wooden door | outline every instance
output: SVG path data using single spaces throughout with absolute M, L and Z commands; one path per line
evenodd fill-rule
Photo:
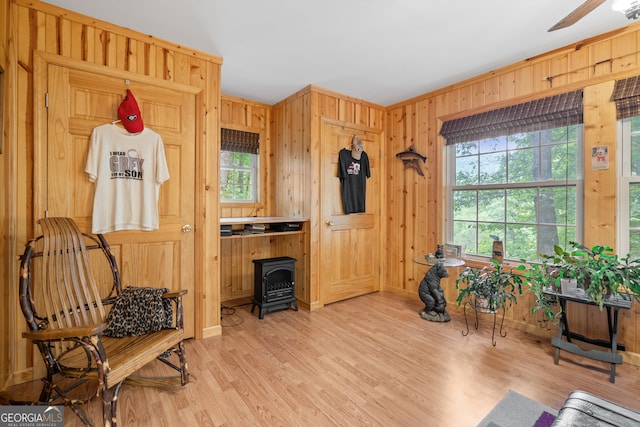
M 380 132 L 367 130 L 329 121 L 323 121 L 321 131 L 321 146 L 322 172 L 321 202 L 322 221 L 321 244 L 320 293 L 321 303 L 325 304 L 361 295 L 379 290 L 381 270 L 380 261 L 380 214 L 381 210 L 380 185 L 380 158 L 382 136 Z M 366 212 L 346 215 L 343 213 L 340 188 L 340 181 L 337 175 L 338 169 L 338 155 L 341 148 L 350 147 L 354 133 L 362 140 L 370 163 L 371 176 L 366 183 Z
M 161 185 L 159 199 L 160 227 L 155 231 L 121 231 L 104 234 L 118 259 L 123 285 L 161 287 L 189 290 L 183 302 L 187 337 L 193 336 L 195 324 L 194 251 L 194 233 L 188 230 L 194 228 L 195 155 L 196 139 L 195 133 L 196 91 L 173 86 L 167 82 L 136 82 L 110 76 L 97 70 L 48 63 L 46 67 L 46 87 L 48 101 L 46 127 L 46 140 L 42 154 L 47 163 L 36 162 L 36 167 L 43 167 L 41 182 L 35 186 L 36 216 L 65 216 L 73 218 L 83 231 L 91 232 L 94 186 L 84 172 L 90 135 L 94 127 L 117 120 L 117 107 L 130 88 L 140 107 L 145 126 L 159 133 L 163 139 L 170 179 Z

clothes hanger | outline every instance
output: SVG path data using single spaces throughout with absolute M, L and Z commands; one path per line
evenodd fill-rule
M 344 147 L 349 151 L 353 149 L 354 145 L 354 139 L 356 136 L 356 134 L 353 134 L 350 141 L 348 146 Z

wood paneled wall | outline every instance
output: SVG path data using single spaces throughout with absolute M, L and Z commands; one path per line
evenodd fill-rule
M 259 203 L 221 203 L 220 209 L 221 217 L 272 216 L 271 201 L 271 187 L 269 183 L 271 168 L 269 163 L 272 156 L 271 151 L 271 116 L 272 106 L 244 99 L 225 95 L 221 95 L 220 127 L 251 132 L 260 134 L 260 190 Z
M 389 261 L 385 289 L 417 297 L 417 287 L 427 268 L 412 262 L 412 258 L 433 251 L 438 243 L 444 243 L 445 188 L 444 139 L 438 135 L 442 121 L 576 89 L 584 88 L 585 227 L 584 244 L 606 244 L 615 247 L 616 225 L 616 130 L 615 105 L 609 101 L 614 80 L 640 74 L 640 24 L 636 23 L 625 28 L 548 53 L 406 101 L 387 108 L 387 127 L 389 150 L 387 170 L 390 171 L 387 189 L 388 214 L 387 255 Z M 635 359 L 640 350 L 640 317 L 635 304 L 632 310 L 622 312 L 620 341 L 627 343 L 626 359 Z M 588 335 L 607 336 L 606 319 L 597 310 L 579 307 L 572 310 L 572 327 Z M 531 296 L 525 292 L 518 304 L 507 312 L 507 320 L 511 326 L 542 335 L 549 335 L 552 331 L 540 329 L 535 318 L 529 312 L 532 302 Z M 412 144 L 419 153 L 429 156 L 424 178 L 403 169 L 401 163 L 392 154 L 403 150 Z M 608 170 L 590 170 L 590 148 L 599 145 L 608 145 L 611 162 Z M 457 310 L 455 284 L 456 271 L 451 271 L 451 277 L 443 283 L 450 309 Z
M 13 348 L 16 334 L 7 328 L 11 323 L 9 319 L 13 319 L 17 304 L 9 308 L 8 303 L 13 295 L 10 291 L 10 286 L 17 283 L 17 266 L 14 259 L 16 244 L 16 231 L 11 225 L 15 215 L 11 213 L 18 189 L 7 184 L 15 180 L 16 166 L 14 155 L 16 146 L 8 141 L 16 141 L 16 127 L 12 119 L 16 114 L 16 105 L 14 101 L 16 96 L 16 76 L 10 69 L 9 56 L 15 56 L 15 45 L 9 43 L 9 25 L 10 9 L 8 0 L 0 0 L 0 65 L 3 71 L 1 93 L 3 94 L 1 107 L 3 112 L 2 116 L 0 138 L 0 266 L 0 298 L 4 303 L 0 312 L 0 326 L 5 331 L 0 339 L 0 384 L 5 384 L 13 369 L 11 353 Z
M 321 165 L 332 160 L 322 158 L 320 146 L 320 127 L 323 119 L 330 119 L 371 129 L 384 129 L 384 108 L 378 105 L 313 86 L 309 86 L 275 105 L 273 112 L 274 121 L 273 162 L 274 174 L 272 178 L 274 211 L 282 215 L 302 216 L 309 219 L 309 226 L 305 238 L 305 247 L 308 251 L 304 259 L 309 261 L 304 284 L 297 292 L 302 304 L 313 310 L 320 308 L 319 273 L 321 267 L 329 265 L 331 261 L 320 259 L 320 184 Z
M 220 334 L 220 302 L 217 264 L 219 256 L 217 215 L 219 211 L 218 194 L 219 113 L 220 105 L 220 58 L 183 47 L 37 1 L 17 0 L 1 0 L 2 41 L 3 53 L 0 60 L 6 71 L 7 91 L 4 107 L 6 123 L 1 160 L 3 205 L 2 230 L 3 235 L 1 280 L 3 288 L 1 329 L 10 333 L 3 335 L 3 346 L 0 358 L 2 384 L 19 381 L 21 366 L 33 347 L 19 336 L 17 322 L 24 322 L 18 312 L 16 255 L 22 253 L 24 243 L 34 235 L 35 215 L 33 211 L 34 159 L 34 123 L 33 118 L 34 52 L 39 51 L 149 78 L 179 83 L 201 89 L 205 115 L 197 118 L 197 139 L 196 156 L 200 173 L 196 180 L 196 265 L 201 267 L 195 272 L 197 311 L 196 337 Z
M 270 235 L 245 238 L 220 239 L 220 290 L 222 302 L 235 303 L 250 300 L 254 292 L 254 266 L 251 260 L 282 256 L 290 256 L 296 258 L 296 292 L 301 293 L 306 280 L 305 243 L 304 235 Z M 256 203 L 221 203 L 221 217 L 280 216 L 289 215 L 273 209 L 273 176 L 278 169 L 273 166 L 273 151 L 271 134 L 272 120 L 272 107 L 248 100 L 222 95 L 220 120 L 222 127 L 260 133 L 260 200 Z

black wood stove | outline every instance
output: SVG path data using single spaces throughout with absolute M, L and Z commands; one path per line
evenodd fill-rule
M 295 265 L 296 259 L 288 257 L 277 257 L 272 258 L 253 260 L 254 266 L 254 292 L 253 303 L 251 311 L 252 313 L 257 305 L 260 309 L 259 318 L 263 319 L 265 313 L 276 310 L 284 309 L 292 307 L 298 312 L 298 308 L 295 293 Z

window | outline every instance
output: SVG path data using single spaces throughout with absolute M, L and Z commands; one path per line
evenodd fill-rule
M 553 245 L 567 246 L 568 242 L 582 239 L 583 150 L 582 91 L 576 91 L 453 120 L 443 123 L 441 133 L 447 140 L 447 227 L 445 233 L 449 242 L 464 245 L 466 254 L 490 257 L 494 240 L 502 240 L 505 259 L 537 261 L 539 253 L 553 253 Z
M 252 202 L 257 201 L 257 185 L 258 155 L 253 154 L 222 150 L 220 158 L 220 168 L 221 172 L 220 181 L 220 195 L 221 201 L 233 201 Z
M 553 253 L 553 245 L 558 244 L 566 248 L 568 241 L 577 240 L 579 227 L 577 213 L 581 211 L 582 185 L 581 181 L 582 125 L 575 125 L 553 129 L 516 134 L 457 144 L 449 147 L 450 168 L 452 172 L 450 182 L 450 241 L 465 245 L 466 254 L 491 256 L 493 239 L 503 240 L 504 258 L 536 261 L 539 253 Z
M 619 194 L 620 206 L 620 211 L 618 228 L 619 232 L 619 245 L 618 252 L 625 255 L 629 253 L 634 258 L 640 257 L 640 115 L 619 120 L 619 136 L 622 151 L 619 157 L 621 164 L 620 190 Z
M 259 198 L 259 134 L 223 128 L 221 132 L 220 177 L 220 201 L 225 202 L 257 202 Z
M 619 211 L 617 228 L 618 232 L 618 245 L 617 252 L 625 256 L 629 254 L 634 258 L 640 257 L 640 75 L 616 81 L 611 98 L 616 104 L 616 111 L 618 122 L 618 158 L 619 184 L 618 190 Z

